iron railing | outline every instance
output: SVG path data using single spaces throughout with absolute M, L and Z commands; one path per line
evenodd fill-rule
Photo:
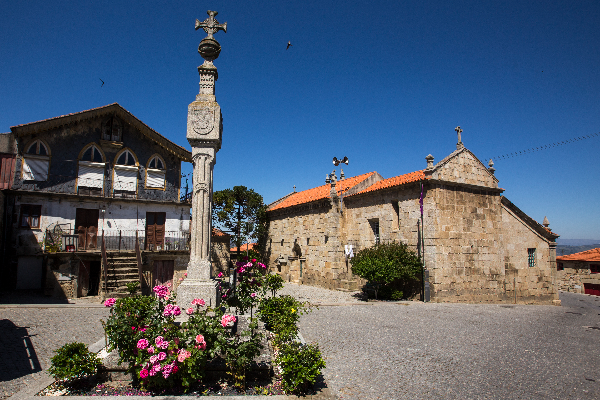
M 189 250 L 190 239 L 190 235 L 188 231 L 165 231 L 164 235 L 158 234 L 148 240 L 145 230 L 120 230 L 116 229 L 106 230 L 98 230 L 94 229 L 81 231 L 73 228 L 66 224 L 64 225 L 49 227 L 46 231 L 46 242 L 53 244 L 45 246 L 44 252 L 69 251 L 93 251 L 100 250 L 103 237 L 106 251 L 135 251 L 136 242 L 141 250 L 152 251 L 164 251 Z

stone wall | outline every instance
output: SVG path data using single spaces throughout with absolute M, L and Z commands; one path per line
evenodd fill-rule
M 431 301 L 446 302 L 495 302 L 505 297 L 504 284 L 504 270 L 501 257 L 501 224 L 500 195 L 483 190 L 478 190 L 457 186 L 437 184 L 427 190 L 424 213 L 425 265 L 430 270 Z
M 556 284 L 556 270 L 555 247 L 551 247 L 549 241 L 541 236 L 536 232 L 512 211 L 503 205 L 502 210 L 502 251 L 502 258 L 504 262 L 506 287 L 508 293 L 515 297 L 515 283 L 517 303 L 536 304 L 550 304 L 559 299 Z M 528 249 L 535 249 L 535 264 L 532 268 L 528 264 Z
M 497 188 L 498 181 L 480 161 L 467 149 L 463 148 L 462 150 L 458 150 L 447 157 L 435 166 L 435 171 L 432 176 L 433 179 L 470 185 L 481 187 Z
M 558 290 L 579 293 L 584 293 L 585 291 L 584 285 L 587 284 L 600 285 L 600 273 L 590 273 L 590 262 L 570 261 L 561 261 L 564 269 L 556 272 L 556 279 Z
M 339 287 L 339 281 L 347 278 L 347 271 L 345 264 L 344 248 L 341 238 L 340 216 L 331 206 L 328 202 L 314 204 L 310 207 L 300 207 L 287 214 L 272 215 L 270 222 L 270 233 L 267 250 L 270 254 L 269 266 L 272 271 L 278 273 L 287 281 L 304 283 L 329 288 Z

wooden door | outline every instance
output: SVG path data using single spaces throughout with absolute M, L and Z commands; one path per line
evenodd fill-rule
M 76 216 L 75 225 L 78 236 L 79 234 L 78 245 L 79 250 L 97 249 L 97 237 L 99 213 L 99 209 L 82 209 L 78 208 L 76 211 Z
M 146 212 L 146 250 L 156 250 L 157 248 L 164 249 L 165 228 L 166 212 Z
M 174 271 L 174 260 L 155 260 L 154 263 L 153 276 L 154 286 L 159 285 L 164 285 L 170 287 L 172 286 Z

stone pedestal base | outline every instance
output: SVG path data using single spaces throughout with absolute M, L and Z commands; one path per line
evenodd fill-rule
M 196 307 L 191 305 L 192 300 L 196 298 L 204 300 L 207 306 L 214 307 L 218 307 L 220 298 L 217 288 L 218 282 L 214 280 L 206 281 L 195 280 L 187 278 L 177 288 L 177 305 L 181 308 L 183 313 L 190 307 Z

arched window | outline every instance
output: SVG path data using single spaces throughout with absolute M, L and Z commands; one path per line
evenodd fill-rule
M 118 142 L 122 142 L 122 124 L 118 119 L 113 117 L 106 121 L 102 125 L 102 139 L 107 141 Z
M 46 181 L 48 178 L 48 174 L 50 158 L 50 151 L 48 146 L 43 141 L 38 139 L 31 142 L 25 147 L 25 151 L 23 155 L 22 172 L 22 176 L 23 180 L 40 181 Z
M 164 160 L 158 155 L 153 155 L 150 159 L 147 165 L 146 172 L 146 187 L 152 189 L 165 189 L 165 178 L 166 168 Z
M 105 169 L 104 156 L 102 152 L 94 143 L 86 147 L 80 152 L 78 164 L 78 179 L 77 184 L 78 190 L 78 194 L 97 195 L 101 195 L 104 184 L 104 173 Z
M 137 190 L 138 165 L 137 157 L 128 149 L 124 149 L 116 156 L 115 161 L 113 179 L 113 193 L 115 197 L 135 197 Z

